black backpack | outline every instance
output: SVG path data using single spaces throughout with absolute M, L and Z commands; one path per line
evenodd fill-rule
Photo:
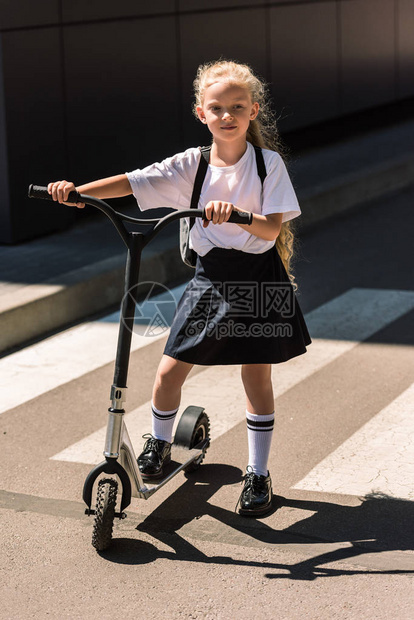
M 207 172 L 210 158 L 211 145 L 207 147 L 200 147 L 201 155 L 196 175 L 191 199 L 190 208 L 198 209 L 198 205 L 204 180 Z M 180 250 L 183 262 L 189 266 L 194 268 L 196 264 L 197 255 L 195 251 L 189 247 L 190 232 L 196 218 L 189 218 L 189 224 L 186 219 L 180 219 Z M 256 158 L 257 171 L 261 181 L 262 187 L 267 174 L 261 147 L 254 146 Z

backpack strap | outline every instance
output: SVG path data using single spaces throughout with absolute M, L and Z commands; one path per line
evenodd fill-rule
M 190 207 L 192 209 L 198 208 L 199 201 L 203 184 L 208 168 L 210 157 L 211 145 L 206 147 L 200 147 L 201 155 L 195 179 L 191 198 Z M 191 217 L 189 223 L 190 230 L 195 223 L 195 218 Z
M 261 147 L 255 146 L 254 146 L 256 158 L 257 170 L 259 176 L 263 187 L 264 181 L 267 175 L 263 154 Z

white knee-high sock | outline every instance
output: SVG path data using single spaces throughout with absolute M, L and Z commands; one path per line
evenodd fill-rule
M 172 433 L 174 422 L 178 409 L 168 411 L 164 411 L 158 410 L 151 401 L 152 413 L 152 435 L 157 439 L 165 441 L 171 443 L 172 439 Z
M 252 414 L 246 410 L 246 418 L 247 424 L 249 455 L 249 461 L 248 466 L 250 466 L 255 474 L 268 476 L 268 462 L 273 432 L 275 414 L 261 415 Z

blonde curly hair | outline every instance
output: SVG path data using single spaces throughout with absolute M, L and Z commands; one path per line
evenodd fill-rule
M 248 65 L 229 60 L 219 60 L 203 64 L 198 67 L 194 85 L 195 102 L 192 110 L 198 119 L 197 107 L 203 105 L 204 95 L 207 88 L 218 81 L 223 79 L 248 89 L 250 93 L 252 101 L 259 103 L 259 112 L 256 118 L 251 121 L 245 138 L 253 145 L 272 150 L 278 152 L 284 159 L 285 153 L 280 139 L 275 116 L 271 108 L 268 90 L 266 83 L 254 74 L 253 70 Z M 295 238 L 292 222 L 288 221 L 282 224 L 281 230 L 276 240 L 276 247 L 291 282 L 295 290 L 298 288 L 292 270 L 292 261 L 294 254 Z

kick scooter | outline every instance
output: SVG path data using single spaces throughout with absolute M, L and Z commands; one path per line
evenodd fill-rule
M 171 456 L 173 469 L 155 484 L 146 485 L 139 470 L 136 456 L 124 420 L 125 410 L 122 405 L 126 400 L 128 370 L 141 258 L 142 251 L 162 229 L 175 220 L 187 217 L 205 217 L 204 211 L 196 209 L 175 211 L 159 219 L 138 219 L 118 212 L 102 200 L 73 191 L 68 198 L 68 202 L 81 202 L 99 209 L 110 219 L 127 248 L 124 297 L 122 303 L 113 383 L 111 387 L 107 429 L 103 455 L 105 460 L 91 470 L 84 483 L 83 499 L 87 507 L 85 511 L 86 515 L 95 517 L 91 544 L 99 551 L 107 549 L 111 543 L 114 519 L 126 517 L 125 509 L 131 504 L 131 497 L 147 499 L 183 470 L 188 473 L 197 469 L 202 462 L 210 443 L 209 428 L 209 418 L 202 407 L 190 406 L 182 413 L 174 437 Z M 30 198 L 53 200 L 46 187 L 30 185 L 28 194 Z M 244 224 L 251 224 L 251 214 L 233 211 L 228 222 Z M 128 231 L 124 222 L 151 227 L 144 233 L 139 231 Z M 91 508 L 95 481 L 105 473 L 106 478 L 101 478 L 97 484 L 95 508 Z M 120 508 L 116 511 L 119 478 L 122 488 Z

